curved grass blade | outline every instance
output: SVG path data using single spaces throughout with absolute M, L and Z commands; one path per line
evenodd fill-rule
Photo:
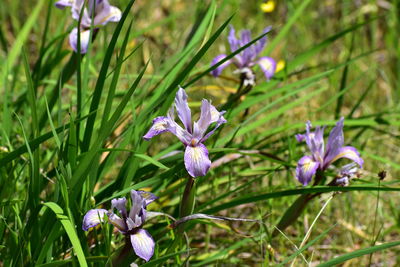
M 351 259 L 363 256 L 372 253 L 383 250 L 388 249 L 392 247 L 398 246 L 400 245 L 400 241 L 393 241 L 395 242 L 391 242 L 362 249 L 351 252 L 337 257 L 333 259 L 318 265 L 316 266 L 319 267 L 324 267 L 335 266 L 339 264 L 343 263 Z
M 61 223 L 63 226 L 71 242 L 77 256 L 80 266 L 84 267 L 88 267 L 87 262 L 83 251 L 78 237 L 76 233 L 75 229 L 70 220 L 66 215 L 64 215 L 62 208 L 55 203 L 53 202 L 47 202 L 43 204 L 43 205 L 49 208 L 55 213 L 57 218 Z
M 313 193 L 341 192 L 362 191 L 389 191 L 396 192 L 400 191 L 400 188 L 392 187 L 365 186 L 351 186 L 347 187 L 325 186 L 315 186 L 317 187 L 307 188 L 293 189 L 275 192 L 258 195 L 250 195 L 231 200 L 227 203 L 226 203 L 201 211 L 203 213 L 209 214 L 213 214 L 219 211 L 237 206 L 243 204 L 251 203 L 265 200 L 275 198 L 285 197 L 286 196 L 301 195 Z

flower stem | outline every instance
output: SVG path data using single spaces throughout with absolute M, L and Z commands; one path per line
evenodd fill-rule
M 279 229 L 274 229 L 273 234 L 272 232 L 272 237 L 275 237 L 280 231 L 284 231 L 287 227 L 293 224 L 300 216 L 309 202 L 314 198 L 320 195 L 322 193 L 315 193 L 313 194 L 304 194 L 298 197 L 292 205 L 287 209 L 276 227 Z M 315 181 L 313 185 L 314 186 L 319 184 L 320 182 L 324 180 L 324 175 L 323 171 L 319 170 L 318 170 L 316 174 Z
M 195 180 L 193 177 L 189 177 L 183 194 L 180 206 L 179 217 L 182 218 L 186 216 L 191 215 L 194 209 L 195 199 Z M 167 253 L 170 253 L 174 251 L 176 247 L 180 244 L 184 233 L 184 224 L 182 224 L 177 227 L 176 235 L 174 240 L 170 247 L 168 248 Z

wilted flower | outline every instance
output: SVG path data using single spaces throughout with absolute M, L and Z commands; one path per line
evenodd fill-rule
M 116 198 L 111 201 L 112 204 L 110 212 L 104 209 L 93 209 L 88 211 L 83 218 L 82 230 L 87 231 L 104 221 L 104 217 L 106 214 L 108 218 L 108 222 L 115 226 L 119 232 L 127 236 L 130 236 L 130 240 L 135 253 L 141 258 L 147 261 L 151 258 L 154 252 L 155 243 L 150 234 L 144 229 L 142 227 L 146 219 L 146 206 L 158 198 L 149 192 L 131 190 L 132 205 L 129 214 L 128 213 L 126 207 L 126 198 Z M 117 209 L 120 216 L 114 213 L 114 209 Z
M 231 59 L 225 62 L 212 71 L 211 74 L 216 77 L 220 75 L 223 69 L 232 63 L 238 68 L 237 72 L 241 74 L 245 86 L 255 84 L 255 77 L 251 68 L 257 64 L 260 66 L 267 80 L 267 81 L 275 74 L 276 64 L 275 60 L 269 57 L 258 57 L 264 48 L 267 42 L 267 37 L 265 36 L 258 41 L 245 49 Z M 235 30 L 232 25 L 230 31 L 228 38 L 228 41 L 230 45 L 231 52 L 234 52 L 240 48 L 251 42 L 251 32 L 248 30 L 243 30 L 240 32 L 241 38 L 237 39 L 235 35 Z M 228 55 L 220 54 L 212 60 L 211 66 L 215 65 Z M 264 34 L 270 31 L 271 27 L 264 28 Z
M 71 7 L 72 11 L 72 18 L 78 21 L 83 8 L 83 11 L 81 21 L 79 26 L 80 28 L 80 53 L 85 54 L 88 48 L 90 36 L 90 28 L 92 24 L 92 16 L 93 18 L 93 25 L 95 30 L 102 26 L 107 24 L 109 22 L 118 22 L 121 18 L 121 11 L 117 7 L 111 6 L 107 0 L 88 0 L 88 8 L 84 7 L 84 0 L 61 0 L 55 3 L 56 7 L 63 9 L 66 7 Z M 76 26 L 71 32 L 69 36 L 69 42 L 74 51 L 78 53 L 78 29 Z
M 200 119 L 192 124 L 191 115 L 191 111 L 188 105 L 186 92 L 183 88 L 179 88 L 175 98 L 175 103 L 171 108 L 167 116 L 161 116 L 154 119 L 153 124 L 148 132 L 142 137 L 146 140 L 149 140 L 153 137 L 164 132 L 171 132 L 186 146 L 185 151 L 184 160 L 185 166 L 189 174 L 193 177 L 204 176 L 209 170 L 211 163 L 208 156 L 209 152 L 203 143 L 213 134 L 220 125 L 227 122 L 223 116 L 225 111 L 220 112 L 208 101 L 204 99 L 202 101 Z M 183 128 L 174 120 L 175 114 L 174 105 L 175 107 L 179 118 L 183 124 L 184 128 Z M 216 123 L 214 129 L 206 133 L 207 130 L 212 123 Z
M 312 154 L 311 156 L 303 156 L 298 162 L 296 170 L 296 177 L 303 185 L 307 185 L 311 180 L 314 174 L 319 170 L 323 171 L 332 163 L 341 158 L 347 158 L 358 164 L 361 169 L 364 161 L 360 156 L 358 151 L 354 147 L 348 146 L 344 146 L 343 125 L 344 118 L 341 118 L 337 123 L 330 133 L 327 146 L 325 151 L 323 136 L 324 127 L 316 127 L 314 132 L 311 132 L 311 122 L 308 121 L 306 125 L 306 133 L 296 135 L 296 139 L 300 142 L 305 141 Z

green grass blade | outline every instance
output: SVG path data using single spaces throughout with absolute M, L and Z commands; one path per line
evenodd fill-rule
M 55 214 L 58 220 L 60 221 L 64 228 L 71 242 L 78 259 L 80 266 L 84 267 L 88 266 L 86 260 L 85 255 L 82 249 L 78 236 L 77 236 L 75 228 L 68 217 L 64 214 L 62 208 L 55 203 L 53 202 L 47 202 L 43 204 L 43 205 L 51 209 Z
M 358 250 L 339 256 L 333 259 L 318 265 L 316 266 L 319 267 L 324 267 L 335 266 L 345 262 L 351 259 L 359 257 L 379 251 L 391 248 L 400 245 L 400 241 L 393 241 L 395 242 L 390 242 L 379 245 L 373 246 L 371 247 Z

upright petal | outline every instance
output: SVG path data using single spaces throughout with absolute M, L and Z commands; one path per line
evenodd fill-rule
M 202 138 L 201 137 L 200 142 L 204 142 L 205 141 L 223 124 L 227 122 L 227 121 L 223 116 L 223 114 L 226 112 L 224 111 L 220 111 L 222 112 L 218 112 L 219 116 L 216 122 L 216 123 L 215 127 Z M 214 122 L 213 120 L 212 122 Z
M 210 124 L 212 123 L 211 110 L 211 105 L 209 101 L 204 99 L 202 101 L 200 117 L 199 120 L 194 123 L 194 126 L 193 137 L 199 140 L 203 137 Z
M 186 169 L 191 176 L 194 177 L 202 176 L 206 175 L 211 165 L 211 161 L 209 160 L 208 153 L 209 155 L 207 148 L 201 143 L 199 143 L 195 146 L 187 146 L 185 151 L 184 160 L 185 165 Z
M 307 145 L 309 148 L 315 161 L 318 161 L 322 166 L 324 159 L 324 142 L 323 138 L 324 128 L 326 127 L 316 127 L 314 132 L 311 132 L 311 123 L 309 120 L 306 125 L 306 131 L 305 138 Z
M 231 60 L 227 60 L 227 61 L 218 66 L 217 68 L 211 71 L 211 73 L 214 77 L 218 77 L 222 72 L 224 68 L 225 68 L 233 62 Z M 212 66 L 216 65 L 218 63 L 226 57 L 226 55 L 225 54 L 221 54 L 217 56 L 212 60 L 211 65 Z
M 138 189 L 137 193 L 140 194 L 145 201 L 145 206 L 149 205 L 151 203 L 157 199 L 159 198 L 150 192 L 139 190 Z
M 131 195 L 132 205 L 130 210 L 129 217 L 135 220 L 135 215 L 140 215 L 140 211 L 141 212 L 144 205 L 145 205 L 145 201 L 143 197 L 136 191 L 135 190 L 131 190 Z
M 235 35 L 235 30 L 233 26 L 231 24 L 230 26 L 230 31 L 228 37 L 228 41 L 230 45 L 230 48 L 232 52 L 236 51 L 239 47 L 239 42 Z
M 148 141 L 149 140 L 155 136 L 167 131 L 171 132 L 172 123 L 169 117 L 165 117 L 161 116 L 154 119 L 153 120 L 153 124 L 150 129 L 143 137 L 144 139 Z
M 343 130 L 344 122 L 344 118 L 342 117 L 337 123 L 335 127 L 331 130 L 328 140 L 327 145 L 325 156 L 325 161 L 329 162 L 330 161 L 338 154 L 340 149 L 343 147 L 344 141 Z
M 121 10 L 116 7 L 110 5 L 108 1 L 109 0 L 103 0 L 96 6 L 96 10 L 94 20 L 94 25 L 98 26 L 99 25 L 104 25 L 108 23 L 109 22 L 118 22 L 121 18 L 122 14 Z
M 64 9 L 66 7 L 71 7 L 74 1 L 75 0 L 60 0 L 56 2 L 55 5 L 56 7 L 60 9 Z
M 319 166 L 319 162 L 314 161 L 312 157 L 308 156 L 303 156 L 298 162 L 298 164 L 296 170 L 296 176 L 297 180 L 305 186 L 309 184 L 309 183 L 312 179 L 313 176 L 316 172 Z
M 72 18 L 76 20 L 77 21 L 79 21 L 79 19 L 82 11 L 82 16 L 80 20 L 80 27 L 85 28 L 89 28 L 91 25 L 91 17 L 87 9 L 84 5 L 84 0 L 74 0 L 74 2 L 72 4 L 72 9 L 71 7 L 72 14 Z
M 132 246 L 136 255 L 145 260 L 146 262 L 150 260 L 154 253 L 155 242 L 151 236 L 147 231 L 143 229 L 139 229 L 136 233 L 130 236 Z
M 254 45 L 251 46 L 245 49 L 241 52 L 241 56 L 242 62 L 241 61 L 242 66 L 240 67 L 248 66 L 249 68 L 252 61 L 257 55 L 255 52 Z M 246 45 L 250 42 L 251 42 L 251 32 L 248 30 L 242 30 L 241 33 L 241 38 L 239 42 L 240 43 L 240 47 L 242 47 Z
M 85 54 L 87 51 L 89 44 L 90 34 L 90 30 L 81 30 L 80 35 L 80 52 L 81 54 Z M 69 41 L 70 45 L 77 54 L 78 52 L 78 29 L 76 28 L 74 28 L 71 32 L 69 36 Z
M 326 168 L 332 163 L 337 160 L 341 158 L 346 158 L 351 160 L 355 162 L 362 168 L 364 162 L 356 148 L 350 146 L 346 146 L 339 149 L 337 154 L 335 156 L 328 159 L 324 162 L 324 168 Z
M 179 88 L 176 94 L 175 101 L 175 106 L 179 117 L 186 129 L 191 135 L 192 132 L 191 111 L 188 105 L 187 101 L 188 97 L 185 91 L 182 87 L 179 87 Z
M 126 198 L 124 197 L 122 198 L 120 198 L 112 199 L 111 203 L 112 203 L 111 209 L 114 210 L 112 209 L 116 208 L 122 216 L 123 218 L 127 218 L 126 202 Z
M 90 227 L 91 228 L 92 228 L 104 221 L 104 217 L 107 213 L 108 211 L 104 209 L 90 209 L 85 215 L 83 219 L 82 228 L 84 231 L 88 231 Z
M 276 68 L 276 61 L 273 59 L 269 57 L 260 57 L 257 62 L 261 68 L 268 82 L 271 78 L 272 78 L 275 72 Z
M 266 35 L 260 39 L 255 45 L 254 48 L 257 55 L 261 53 L 265 46 L 267 42 L 267 35 Z M 268 33 L 271 29 L 273 27 L 269 26 L 263 30 L 263 34 L 264 34 Z

